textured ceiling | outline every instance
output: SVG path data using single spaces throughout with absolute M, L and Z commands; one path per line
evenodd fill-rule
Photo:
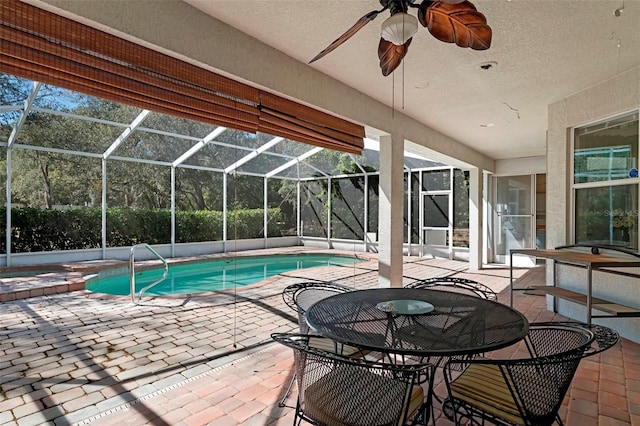
M 640 65 L 640 0 L 475 0 L 474 4 L 485 16 L 493 31 L 492 47 L 485 51 L 474 51 L 438 41 L 421 25 L 403 62 L 393 76 L 383 77 L 378 66 L 377 50 L 381 24 L 389 13 L 384 12 L 336 50 L 310 66 L 390 106 L 394 103 L 397 110 L 495 159 L 502 159 L 544 155 L 547 124 L 547 105 Z M 184 0 L 189 4 L 306 64 L 313 57 L 369 11 L 381 9 L 379 0 Z M 496 61 L 496 65 L 487 70 L 479 66 L 489 61 Z M 622 6 L 625 10 L 616 17 L 614 11 Z

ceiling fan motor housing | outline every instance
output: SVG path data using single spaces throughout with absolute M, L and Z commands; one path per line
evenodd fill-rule
M 390 11 L 391 15 L 393 15 L 399 12 L 407 12 L 409 5 L 414 3 L 415 0 L 379 0 L 382 6 Z

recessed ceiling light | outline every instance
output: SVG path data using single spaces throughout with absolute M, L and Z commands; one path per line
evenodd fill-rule
M 487 127 L 492 127 L 496 124 L 492 123 L 488 123 L 484 124 L 480 124 L 480 127 L 489 128 Z

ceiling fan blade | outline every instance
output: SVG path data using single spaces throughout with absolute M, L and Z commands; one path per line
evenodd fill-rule
M 468 47 L 475 50 L 486 50 L 491 46 L 492 30 L 487 24 L 485 16 L 477 10 L 473 4 L 469 1 L 453 4 L 442 1 L 424 1 L 419 9 L 418 18 L 419 22 L 428 29 L 431 34 L 440 41 L 456 44 L 461 47 Z
M 309 64 L 315 62 L 334 50 L 353 36 L 353 35 L 367 24 L 375 19 L 377 15 L 387 9 L 386 7 L 378 11 L 372 11 L 361 17 L 355 24 L 312 59 L 309 62 Z
M 402 45 L 396 45 L 388 41 L 381 38 L 378 48 L 378 56 L 380 60 L 380 66 L 383 76 L 387 76 L 393 72 L 400 64 L 408 51 L 408 46 L 411 44 L 412 38 L 410 38 Z

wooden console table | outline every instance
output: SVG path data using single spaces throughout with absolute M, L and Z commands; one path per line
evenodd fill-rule
M 640 274 L 617 270 L 617 268 L 640 267 L 640 257 L 630 255 L 624 256 L 616 256 L 605 254 L 595 254 L 559 249 L 516 249 L 510 251 L 510 296 L 511 306 L 513 306 L 513 291 L 524 291 L 528 294 L 550 295 L 554 296 L 554 312 L 557 312 L 557 297 L 586 306 L 587 310 L 586 322 L 591 323 L 592 318 L 603 317 L 609 318 L 614 317 L 640 317 L 640 308 L 635 308 L 592 297 L 593 283 L 593 271 L 597 270 L 612 274 L 620 275 L 629 277 L 640 278 Z M 544 285 L 513 289 L 513 255 L 524 255 L 553 260 L 553 286 Z M 557 287 L 557 265 L 568 265 L 586 269 L 587 275 L 585 294 Z M 592 314 L 593 309 L 605 314 Z

